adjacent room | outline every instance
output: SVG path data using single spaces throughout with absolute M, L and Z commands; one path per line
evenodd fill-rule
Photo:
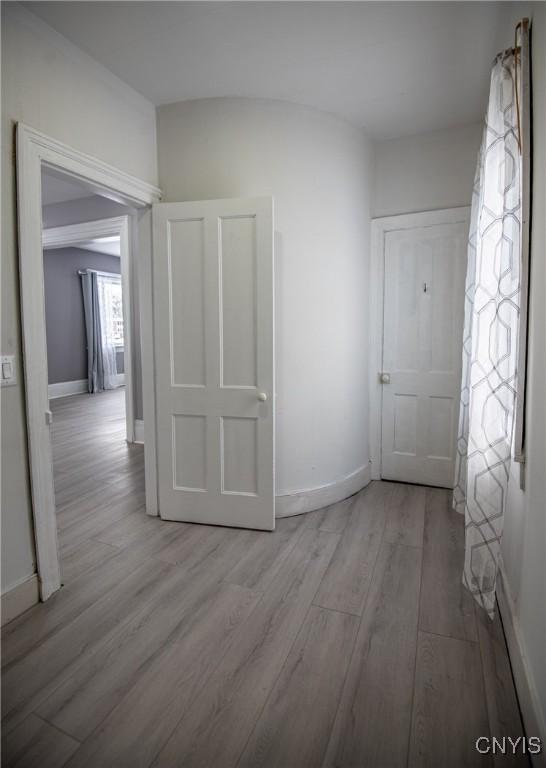
M 142 443 L 142 420 L 133 418 L 141 413 L 141 403 L 134 404 L 132 328 L 127 331 L 124 315 L 131 316 L 123 304 L 130 306 L 131 274 L 127 257 L 122 260 L 122 241 L 126 253 L 128 246 L 125 234 L 131 209 L 93 192 L 89 187 L 44 170 L 42 174 L 42 233 L 48 384 L 56 516 L 62 584 L 69 584 L 101 553 L 107 556 L 117 551 L 102 540 L 103 530 L 134 506 L 141 513 L 144 505 L 135 505 L 131 493 L 143 490 L 143 448 L 136 444 L 136 429 Z
M 135 2 L 2 2 L 2 569 L 2 761 L 6 768 L 199 768 L 383 768 L 546 764 L 546 50 L 546 2 Z

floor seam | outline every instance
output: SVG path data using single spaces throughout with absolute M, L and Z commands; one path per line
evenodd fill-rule
M 386 528 L 386 516 L 384 516 L 384 523 L 381 534 L 381 538 L 373 566 L 368 590 L 365 598 L 360 616 L 357 616 L 358 622 L 352 647 L 343 682 L 340 690 L 340 694 L 332 724 L 324 753 L 322 757 L 323 762 L 328 752 L 340 710 L 350 670 L 355 656 L 356 646 L 361 629 L 371 590 L 376 574 L 377 563 L 379 559 L 379 554 L 383 545 Z M 392 495 L 392 488 L 389 494 Z
M 420 575 L 419 584 L 419 592 L 417 604 L 417 615 L 415 639 L 415 654 L 413 670 L 413 679 L 411 707 L 410 724 L 407 743 L 406 756 L 406 766 L 409 766 L 412 742 L 413 727 L 415 711 L 416 677 L 418 652 L 419 648 L 420 614 L 420 612 L 423 579 L 424 547 L 424 523 L 423 525 L 423 543 L 421 547 Z
M 261 708 L 259 714 L 256 718 L 243 747 L 240 752 L 236 762 L 233 768 L 238 768 L 248 745 L 278 681 L 281 676 L 291 652 L 295 646 L 314 604 L 314 598 L 318 592 L 324 576 L 333 558 L 337 545 L 336 545 L 324 569 L 323 575 L 319 582 L 299 627 L 276 676 L 273 682 Z M 309 530 L 303 524 L 300 528 L 301 532 L 296 538 L 303 538 L 303 531 Z
M 361 619 L 364 611 L 361 613 L 354 613 L 349 611 L 345 611 L 340 609 L 332 608 L 313 601 L 311 605 L 318 608 L 335 613 L 338 613 L 346 616 L 350 616 L 354 618 Z
M 455 637 L 450 635 L 425 629 L 419 626 L 417 631 L 423 634 L 429 635 L 459 642 L 468 643 L 474 646 L 480 643 L 477 641 L 466 638 Z
M 37 712 L 34 710 L 30 713 L 48 725 L 56 730 L 63 735 L 78 743 L 80 745 L 83 743 L 82 740 L 73 735 L 61 728 L 53 722 L 47 718 Z

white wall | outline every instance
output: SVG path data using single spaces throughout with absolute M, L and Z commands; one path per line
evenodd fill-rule
M 470 205 L 478 151 L 483 127 L 482 123 L 461 126 L 448 130 L 389 140 L 374 143 L 374 187 L 372 215 L 376 217 Z
M 160 182 L 167 202 L 228 197 L 274 195 L 277 238 L 275 251 L 276 279 L 277 450 L 276 455 L 277 495 L 336 482 L 368 463 L 367 311 L 368 297 L 369 192 L 371 177 L 370 146 L 361 131 L 329 115 L 279 101 L 228 98 L 193 101 L 158 108 L 158 137 Z
M 525 14 L 532 18 L 533 150 L 532 228 L 526 417 L 526 491 L 522 492 L 519 486 L 519 465 L 514 467 L 510 479 L 502 549 L 507 589 L 514 604 L 516 632 L 519 638 L 537 719 L 542 722 L 542 737 L 546 739 L 546 310 L 546 5 L 537 3 L 520 6 L 517 2 L 512 10 L 508 9 L 503 46 L 510 46 L 515 22 Z
M 15 199 L 14 126 L 19 121 L 120 168 L 148 182 L 157 183 L 156 160 L 155 111 L 152 105 L 17 4 L 2 2 L 2 332 L 1 353 L 16 355 L 18 383 L 15 387 L 3 389 L 1 394 L 2 424 L 2 593 L 6 592 L 35 571 L 26 443 L 26 431 L 21 361 L 21 344 Z

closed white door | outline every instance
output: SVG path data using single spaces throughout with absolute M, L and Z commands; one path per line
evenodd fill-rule
M 460 396 L 465 269 L 468 232 L 468 223 L 462 222 L 386 232 L 384 243 L 384 325 L 382 380 L 382 478 L 449 488 L 453 487 L 458 411 Z
M 275 525 L 274 508 L 274 349 L 273 326 L 273 201 L 269 198 L 158 204 L 153 208 L 154 314 L 158 490 L 160 516 L 165 519 L 273 530 Z

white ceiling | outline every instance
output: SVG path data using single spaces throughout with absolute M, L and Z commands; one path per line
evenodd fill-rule
M 365 128 L 372 137 L 385 138 L 444 128 L 479 120 L 484 111 L 491 61 L 496 52 L 496 38 L 502 2 L 193 2 L 44 2 L 28 2 L 24 5 L 157 105 L 195 98 L 226 96 L 267 97 L 292 101 L 335 113 Z
M 120 240 L 119 236 L 112 236 L 110 237 L 101 237 L 83 240 L 80 242 L 71 242 L 65 245 L 56 245 L 46 244 L 43 246 L 44 250 L 61 250 L 65 248 L 76 248 L 113 256 L 120 258 Z
M 82 185 L 72 181 L 55 176 L 42 171 L 42 205 L 44 206 L 92 196 L 93 193 Z
M 105 237 L 103 238 L 96 238 L 91 241 L 79 244 L 75 247 L 77 247 L 97 253 L 100 253 L 120 257 L 120 237 Z

